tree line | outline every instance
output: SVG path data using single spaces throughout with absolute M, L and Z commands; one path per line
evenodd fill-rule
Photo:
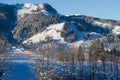
M 89 48 L 89 51 L 86 52 L 84 48 L 81 45 L 77 48 L 72 47 L 68 48 L 66 48 L 62 46 L 51 41 L 45 42 L 43 43 L 41 42 L 38 47 L 36 52 L 38 52 L 38 56 L 40 56 L 40 57 L 37 61 L 35 69 L 36 70 L 36 74 L 38 78 L 38 80 L 46 80 L 50 79 L 55 80 L 118 80 L 120 79 L 119 61 L 120 61 L 119 56 L 120 58 L 119 52 L 114 48 L 110 50 L 107 48 L 106 47 L 106 43 L 100 41 L 100 39 L 95 39 L 97 40 L 94 40 Z M 88 56 L 88 58 L 86 58 L 85 52 Z

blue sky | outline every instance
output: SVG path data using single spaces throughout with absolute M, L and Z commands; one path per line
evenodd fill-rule
M 113 19 L 120 20 L 120 0 L 0 0 L 1 3 L 13 4 L 18 3 L 48 3 L 52 5 L 59 13 L 64 14 L 78 14 L 91 16 L 103 18 L 108 19 Z

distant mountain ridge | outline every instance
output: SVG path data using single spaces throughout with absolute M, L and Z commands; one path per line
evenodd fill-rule
M 41 41 L 46 41 L 45 39 L 48 37 L 52 38 L 52 40 L 58 43 L 68 45 L 66 46 L 82 44 L 86 44 L 95 39 L 96 38 L 102 38 L 110 34 L 116 35 L 119 39 L 120 33 L 120 21 L 114 20 L 110 20 L 92 17 L 87 16 L 83 15 L 63 15 L 58 12 L 50 5 L 46 3 L 41 4 L 37 4 L 27 3 L 26 4 L 22 4 L 8 5 L 0 4 L 0 32 L 1 32 L 0 34 L 4 36 L 8 39 L 8 41 L 15 44 L 17 43 L 26 45 L 30 44 L 34 44 L 35 40 L 36 40 L 38 44 Z

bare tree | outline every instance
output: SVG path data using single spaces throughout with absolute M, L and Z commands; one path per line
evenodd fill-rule
M 119 80 L 119 67 L 118 64 L 119 66 L 119 61 L 120 55 L 117 55 L 116 53 L 115 58 L 115 79 L 118 80 Z
M 69 60 L 70 65 L 67 65 L 72 67 L 72 68 L 69 74 L 71 75 L 71 79 L 73 80 L 77 78 L 75 77 L 79 75 L 77 75 L 77 69 L 76 71 L 77 67 L 77 59 L 78 53 L 78 49 L 74 47 L 70 47 L 72 48 L 68 49 L 69 51 L 68 52 L 68 56 L 67 56 Z M 70 70 L 70 69 L 69 68 L 69 70 Z
M 83 73 L 84 67 L 83 69 L 84 62 L 84 58 L 85 60 L 84 55 L 84 48 L 83 50 L 82 46 L 79 46 L 78 52 L 77 55 L 77 60 L 79 63 L 80 71 L 79 76 L 80 74 L 80 80 L 84 79 L 83 78 Z
M 91 43 L 93 44 L 90 46 L 89 55 L 90 69 L 90 78 L 91 80 L 95 79 L 96 75 L 96 68 L 95 70 L 97 63 L 95 62 L 97 62 L 99 55 L 99 50 L 100 52 L 99 48 L 100 50 L 99 42 L 100 44 L 99 40 L 97 40 Z
M 119 80 L 119 68 L 118 67 L 119 63 L 119 59 L 120 55 L 119 54 L 114 47 L 113 50 L 112 49 L 110 53 L 111 57 L 111 63 L 112 61 L 111 68 L 111 72 L 113 73 L 114 77 L 113 79 L 118 80 Z
M 102 67 L 103 78 L 102 76 L 102 78 L 105 79 L 106 78 L 105 73 L 106 72 L 105 69 L 107 67 L 105 67 L 107 55 L 105 50 L 104 47 L 103 43 L 100 43 L 102 42 L 98 39 L 96 39 L 92 44 L 90 48 L 89 58 L 90 64 L 90 79 L 93 79 L 91 80 L 98 78 L 96 79 L 101 79 L 101 78 L 99 75 L 100 70 L 98 70 L 97 63 L 98 65 L 98 60 L 101 60 L 103 64 L 101 67 Z
M 56 75 L 53 75 L 54 74 L 50 71 L 53 69 L 52 62 L 53 59 L 54 61 L 54 57 L 56 52 L 55 46 L 56 48 L 56 46 L 53 41 L 47 41 L 43 42 L 40 42 L 36 51 L 38 53 L 39 57 L 37 61 L 36 66 L 37 74 L 38 78 L 43 80 L 46 79 L 50 79 L 52 75 L 53 77 L 54 79 L 56 77 Z
M 3 69 L 5 68 L 4 65 L 5 59 L 6 49 L 7 41 L 2 37 L 0 37 L 0 80 L 2 80 L 2 76 L 5 70 Z
M 39 44 L 39 48 L 38 46 L 37 51 L 38 55 L 37 53 L 38 57 L 36 61 L 36 68 L 35 66 L 36 73 L 38 80 L 41 79 L 39 80 L 44 80 L 45 75 L 44 74 L 45 71 L 44 70 L 45 62 L 44 64 L 45 60 L 45 53 L 44 46 L 41 46 L 44 44 L 40 43 Z

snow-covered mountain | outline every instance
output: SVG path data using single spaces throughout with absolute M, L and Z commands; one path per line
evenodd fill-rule
M 46 3 L 41 4 L 37 4 L 27 3 L 25 4 L 6 5 L 0 4 L 0 26 L 1 24 L 0 29 L 1 33 L 0 34 L 5 36 L 8 40 L 10 42 L 17 44 L 17 43 L 25 45 L 36 44 L 42 41 L 46 41 L 48 37 L 53 40 L 53 41 L 58 43 L 61 44 L 69 46 L 77 46 L 81 44 L 85 45 L 89 45 L 91 43 L 89 42 L 93 40 L 96 38 L 102 38 L 110 34 L 116 35 L 118 38 L 120 34 L 120 21 L 103 19 L 99 18 L 91 17 L 88 16 L 75 14 L 71 15 L 63 15 L 59 13 L 50 5 Z M 4 22 L 6 23 L 3 23 Z
M 120 78 L 120 68 L 119 64 L 120 62 L 119 58 L 120 54 L 120 21 L 104 19 L 87 16 L 78 14 L 63 15 L 58 12 L 50 5 L 46 3 L 40 4 L 27 3 L 23 4 L 13 4 L 15 5 L 1 4 L 0 2 L 0 50 L 1 54 L 0 56 L 1 60 L 0 63 L 1 63 L 0 67 L 1 67 L 0 71 L 1 75 L 0 74 L 1 79 L 6 80 L 18 80 L 18 79 L 22 80 L 26 79 L 27 80 L 31 79 L 36 80 L 48 80 L 46 79 L 57 80 L 61 79 L 64 80 L 104 80 L 102 79 L 111 80 L 119 80 Z M 35 77 L 35 79 L 33 76 L 32 72 L 34 73 Z M 4 55 L 3 53 L 9 53 Z M 36 79 L 36 78 L 40 78 L 41 79 Z M 23 78 L 20 77 L 23 76 Z M 8 68 L 9 65 L 9 70 Z M 10 71 L 5 71 L 8 70 Z M 14 76 L 9 76 L 12 75 Z
M 57 11 L 48 4 L 47 3 L 41 4 L 25 3 L 27 4 L 19 4 L 17 5 L 18 9 L 18 15 L 22 17 L 26 14 L 36 14 L 40 12 L 44 13 L 44 14 L 49 16 L 53 16 L 58 14 Z
M 88 32 L 84 31 L 79 31 L 76 27 L 75 25 L 71 24 L 69 24 L 69 26 L 67 28 L 73 31 L 71 34 L 69 34 L 65 37 L 62 36 L 63 34 L 64 27 L 66 27 L 67 23 L 63 22 L 61 23 L 60 23 L 48 26 L 42 33 L 39 33 L 31 37 L 24 41 L 23 40 L 23 44 L 31 45 L 32 44 L 36 44 L 40 42 L 41 41 L 47 41 L 47 38 L 49 38 L 53 40 L 58 43 L 63 44 L 67 46 L 79 46 L 81 44 L 85 44 L 89 42 L 87 41 L 90 41 L 85 39 L 85 34 Z M 102 35 L 98 33 L 94 32 L 90 32 L 89 35 L 89 37 L 91 40 L 95 38 L 96 37 L 102 37 Z M 66 30 L 65 33 L 67 33 Z

